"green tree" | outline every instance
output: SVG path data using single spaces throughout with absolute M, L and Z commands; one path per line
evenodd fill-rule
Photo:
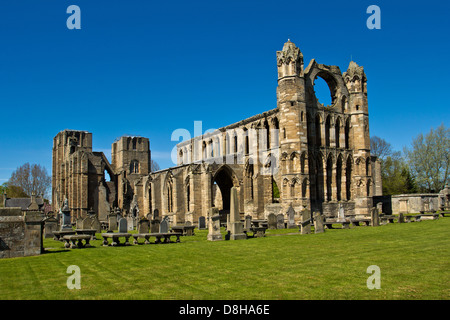
M 392 156 L 388 156 L 383 162 L 383 170 L 381 174 L 382 178 L 383 190 L 383 195 L 391 195 L 398 194 L 413 193 L 417 192 L 417 188 L 414 179 L 411 174 L 407 164 L 405 160 L 401 156 L 401 152 L 394 152 Z
M 413 140 L 411 149 L 405 147 L 404 152 L 408 160 L 412 175 L 414 176 L 420 191 L 429 192 L 438 192 L 443 189 L 449 177 L 450 163 L 450 129 L 441 124 L 436 130 L 431 129 L 427 135 L 420 134 Z
M 411 173 L 407 162 L 403 158 L 400 151 L 394 151 L 390 143 L 381 138 L 375 136 L 371 138 L 371 154 L 377 156 L 381 164 L 381 172 L 383 191 L 383 195 L 389 195 L 411 193 L 417 192 L 417 187 L 414 178 Z

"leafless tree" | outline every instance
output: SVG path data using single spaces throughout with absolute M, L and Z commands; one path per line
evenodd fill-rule
M 12 173 L 10 178 L 8 182 L 8 186 L 16 186 L 22 188 L 25 193 L 29 196 L 34 193 L 36 195 L 43 195 L 48 198 L 49 193 L 51 186 L 51 177 L 47 173 L 46 168 L 38 164 L 29 165 L 31 164 L 27 163 L 19 167 Z

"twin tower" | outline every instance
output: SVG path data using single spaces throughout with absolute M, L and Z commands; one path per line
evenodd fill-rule
M 98 213 L 100 220 L 105 220 L 111 209 L 116 207 L 126 214 L 143 216 L 157 209 L 161 215 L 169 216 L 174 222 L 197 221 L 198 217 L 207 215 L 210 207 L 217 207 L 224 217 L 230 210 L 230 188 L 236 187 L 239 199 L 239 212 L 263 219 L 270 213 L 285 213 L 291 205 L 299 216 L 302 210 L 319 210 L 326 216 L 336 216 L 339 207 L 343 207 L 346 215 L 368 216 L 374 195 L 381 195 L 381 180 L 378 160 L 370 155 L 370 142 L 366 76 L 363 68 L 352 61 L 343 74 L 338 67 L 319 64 L 313 59 L 305 69 L 302 52 L 289 40 L 276 55 L 278 80 L 276 108 L 177 144 L 177 166 L 153 172 L 149 169 L 151 161 L 148 138 L 123 136 L 112 144 L 111 164 L 101 152 L 92 152 L 92 134 L 84 131 L 62 131 L 53 140 L 53 210 L 58 210 L 65 197 L 68 201 L 74 217 L 84 216 L 91 208 Z M 323 105 L 317 100 L 314 83 L 318 77 L 324 79 L 330 89 L 331 105 Z M 265 170 L 270 166 L 275 170 Z

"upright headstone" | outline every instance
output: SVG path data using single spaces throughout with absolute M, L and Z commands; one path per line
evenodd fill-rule
M 311 218 L 309 210 L 303 210 L 301 213 L 300 232 L 302 234 L 310 234 L 311 232 Z
M 130 231 L 134 230 L 134 219 L 132 215 L 129 215 L 126 217 L 127 221 L 128 231 Z
M 169 229 L 169 225 L 167 220 L 165 219 L 163 219 L 159 225 L 159 233 L 168 233 Z
M 100 233 L 102 231 L 101 224 L 97 216 L 94 216 L 92 219 L 92 223 L 90 229 L 95 229 L 97 233 Z
M 67 198 L 66 198 L 64 202 L 63 208 L 61 210 L 61 214 L 62 219 L 61 224 L 61 231 L 70 230 L 72 230 L 71 219 L 70 211 Z
M 157 220 L 154 219 L 150 221 L 150 233 L 159 233 L 160 226 L 160 222 L 161 221 Z
M 285 229 L 284 216 L 284 215 L 280 213 L 276 217 L 277 225 L 277 229 Z
M 52 238 L 54 237 L 53 233 L 54 231 L 58 231 L 58 222 L 56 218 L 52 217 L 47 217 L 49 218 L 44 219 L 44 238 Z
M 251 215 L 247 215 L 245 216 L 244 225 L 244 230 L 249 231 L 251 227 L 252 216 Z
M 277 220 L 275 214 L 271 213 L 267 216 L 268 224 L 268 228 L 271 229 L 276 229 L 277 227 Z
M 314 212 L 313 215 L 314 221 L 314 225 L 315 233 L 323 233 L 324 231 L 324 225 L 323 216 L 319 213 L 321 212 Z
M 403 213 L 404 212 L 399 212 L 398 223 L 405 223 L 405 217 Z
M 246 239 L 247 237 L 245 233 L 243 233 L 243 224 L 240 220 L 239 205 L 236 186 L 231 188 L 230 205 L 230 217 L 231 233 L 230 238 L 231 240 L 235 240 Z
M 198 228 L 199 230 L 203 230 L 206 229 L 206 220 L 204 216 L 200 216 L 198 220 Z
M 118 232 L 121 233 L 127 233 L 128 231 L 128 226 L 127 219 L 125 218 L 121 218 L 118 222 Z
M 137 228 L 138 233 L 149 233 L 150 227 L 150 221 L 148 219 L 144 218 L 139 220 Z
M 153 220 L 160 220 L 159 214 L 159 210 L 158 209 L 154 209 L 153 214 Z
M 208 228 L 209 232 L 208 233 L 207 240 L 212 241 L 219 241 L 223 240 L 222 235 L 220 231 L 220 216 L 218 208 L 213 207 L 212 209 L 211 207 L 208 213 L 209 223 Z
M 340 222 L 345 221 L 345 214 L 344 207 L 342 203 L 339 203 L 338 216 L 337 221 Z
M 376 205 L 377 209 L 378 207 L 378 212 L 381 213 L 383 212 L 383 202 L 378 202 Z
M 371 210 L 371 225 L 374 226 L 379 226 L 380 224 L 380 220 L 378 210 L 378 208 L 374 207 Z
M 435 213 L 436 211 L 434 207 L 434 204 L 432 199 L 430 199 L 429 202 L 429 210 L 431 213 Z
M 116 214 L 112 213 L 113 214 L 108 215 L 108 228 L 110 231 L 114 231 L 117 230 L 118 226 L 118 216 Z
M 295 211 L 292 206 L 293 205 L 290 205 L 287 212 L 287 220 L 288 218 L 287 227 L 289 229 L 296 228 L 295 221 Z
M 81 225 L 81 229 L 91 229 L 93 221 L 93 219 L 89 216 L 88 216 L 82 220 Z

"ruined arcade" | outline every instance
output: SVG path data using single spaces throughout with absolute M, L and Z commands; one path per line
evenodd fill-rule
M 250 215 L 254 218 L 266 218 L 269 213 L 286 213 L 290 206 L 294 207 L 296 219 L 300 217 L 302 211 L 320 211 L 325 216 L 336 216 L 339 207 L 343 207 L 346 216 L 368 216 L 373 205 L 372 197 L 381 194 L 381 181 L 379 163 L 370 153 L 369 119 L 367 93 L 367 78 L 362 67 L 351 61 L 346 71 L 342 73 L 338 67 L 319 64 L 313 58 L 305 68 L 302 52 L 289 40 L 276 55 L 278 80 L 276 108 L 226 126 L 214 131 L 177 144 L 177 166 L 154 172 L 150 171 L 151 154 L 149 138 L 124 136 L 112 143 L 111 164 L 103 153 L 92 151 L 92 133 L 74 130 L 63 130 L 53 140 L 52 204 L 56 213 L 66 197 L 74 218 L 85 217 L 91 208 L 98 214 L 99 219 L 105 221 L 109 212 L 118 208 L 123 215 L 144 216 L 157 210 L 161 216 L 168 216 L 173 223 L 196 222 L 200 216 L 207 216 L 211 207 L 216 207 L 225 219 L 230 209 L 230 193 L 233 186 L 237 190 L 240 216 Z M 329 85 L 332 101 L 330 106 L 322 105 L 315 96 L 314 83 L 319 76 Z

